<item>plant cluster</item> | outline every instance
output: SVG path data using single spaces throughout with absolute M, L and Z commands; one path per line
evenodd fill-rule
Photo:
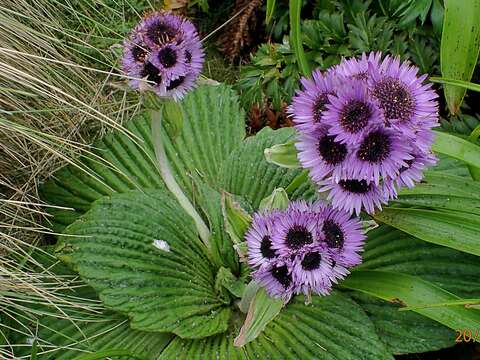
M 432 73 L 439 70 L 439 60 L 438 53 L 443 11 L 440 1 L 381 1 L 377 2 L 352 0 L 350 1 L 317 1 L 313 7 L 307 3 L 304 7 L 305 14 L 313 14 L 313 19 L 302 20 L 302 38 L 307 58 L 314 68 L 326 69 L 339 63 L 343 57 L 357 56 L 364 52 L 381 51 L 400 56 L 402 60 L 410 60 L 419 66 L 421 73 Z M 288 28 L 285 17 L 285 7 L 279 5 L 273 16 L 271 32 L 274 36 L 274 42 L 261 45 L 250 64 L 243 66 L 237 88 L 241 93 L 242 102 L 247 109 L 256 104 L 269 103 L 274 109 L 279 110 L 283 101 L 289 103 L 300 77 L 297 61 L 290 47 L 289 37 L 285 33 Z
M 275 100 L 292 115 L 293 127 L 274 130 L 265 127 L 254 136 L 247 136 L 241 100 L 231 86 L 199 78 L 206 58 L 196 27 L 182 16 L 165 11 L 145 13 L 125 39 L 110 53 L 120 65 L 120 74 L 67 62 L 68 51 L 78 51 L 79 42 L 58 52 L 46 42 L 58 24 L 43 21 L 36 11 L 24 11 L 40 31 L 24 30 L 22 4 L 13 3 L 15 21 L 1 13 L 8 26 L 0 28 L 0 42 L 8 39 L 8 47 L 0 46 L 0 74 L 8 106 L 0 121 L 0 130 L 20 133 L 16 143 L 27 148 L 34 142 L 70 162 L 39 186 L 41 201 L 1 200 L 0 213 L 23 231 L 49 232 L 51 246 L 20 244 L 13 225 L 0 239 L 8 253 L 0 259 L 0 357 L 61 360 L 106 358 L 117 359 L 293 359 L 392 360 L 398 354 L 426 352 L 454 345 L 456 329 L 479 328 L 480 276 L 478 229 L 480 225 L 480 156 L 478 119 L 463 115 L 439 132 L 437 95 L 415 65 L 396 56 L 378 52 L 364 53 L 377 43 L 390 52 L 394 43 L 391 39 L 415 22 L 437 24 L 438 0 L 364 2 L 357 0 L 304 2 L 290 0 L 292 37 L 279 46 L 291 60 L 292 76 L 271 87 L 286 93 Z M 16 117 L 33 121 L 41 111 L 27 108 L 37 102 L 49 108 L 48 101 L 65 106 L 76 103 L 75 114 L 100 120 L 114 129 L 85 150 L 73 137 L 62 139 L 13 122 Z M 460 21 L 480 39 L 477 20 L 480 9 L 463 2 L 447 7 L 445 30 L 442 35 L 442 73 L 471 73 L 478 57 L 463 61 L 480 42 L 455 43 Z M 431 77 L 430 82 L 445 82 L 445 100 L 451 112 L 460 112 L 465 87 L 480 90 L 480 86 L 466 81 Z M 306 53 L 302 50 L 309 36 L 307 20 L 300 37 L 300 10 L 303 2 L 304 11 L 313 11 L 322 36 L 313 40 Z M 102 113 L 99 97 L 105 87 L 118 102 L 109 103 L 109 113 Z M 41 227 L 23 215 L 30 206 L 48 221 Z M 99 12 L 110 0 L 101 0 L 73 13 Z M 207 5 L 206 1 L 166 1 L 172 7 L 184 8 L 188 4 Z M 272 1 L 266 2 L 267 19 L 277 19 Z M 282 36 L 283 24 L 271 22 L 274 36 Z M 28 57 L 19 44 L 41 49 Z M 84 71 L 98 71 L 106 77 L 84 76 Z M 61 118 L 69 122 L 70 110 L 62 109 Z M 27 156 L 12 155 L 13 160 L 27 163 Z M 37 0 L 50 9 L 57 1 Z M 282 58 L 266 67 L 282 68 Z M 382 16 L 385 33 L 376 29 Z M 65 155 L 81 153 L 73 162 Z M 320 69 L 310 72 L 311 64 L 320 64 Z M 43 73 L 43 62 L 54 64 Z M 42 80 L 34 71 L 50 75 Z M 462 137 L 447 133 L 461 131 Z

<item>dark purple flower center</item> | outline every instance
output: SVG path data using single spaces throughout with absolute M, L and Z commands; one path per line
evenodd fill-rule
M 301 263 L 303 269 L 307 271 L 317 270 L 320 266 L 321 260 L 321 254 L 318 252 L 310 252 L 305 255 Z
M 174 89 L 181 85 L 184 81 L 185 80 L 185 76 L 182 76 L 176 79 L 171 81 L 167 87 L 166 89 L 169 91 Z
M 133 58 L 138 62 L 144 62 L 147 54 L 147 51 L 141 46 L 137 44 L 135 44 L 131 51 L 132 53 Z
M 374 162 L 379 162 L 385 160 L 389 155 L 391 151 L 391 141 L 390 137 L 386 134 L 379 130 L 377 130 L 370 133 L 366 136 L 361 144 L 357 153 L 358 158 L 364 161 Z
M 148 62 L 147 62 L 144 67 L 142 71 L 141 77 L 143 78 L 146 77 L 148 81 L 154 82 L 157 86 L 161 83 L 162 79 L 159 73 L 159 69 L 155 67 L 152 63 Z
M 331 95 L 333 93 L 320 93 L 316 98 L 313 107 L 313 113 L 314 121 L 319 123 L 321 118 L 322 112 L 326 109 L 326 105 L 329 104 L 328 96 L 329 94 Z
M 386 77 L 376 84 L 373 91 L 373 95 L 379 102 L 381 108 L 383 109 L 386 120 L 393 120 L 397 119 L 401 121 L 406 121 L 410 119 L 413 113 L 414 107 L 414 100 L 410 91 L 402 82 L 397 79 L 390 77 Z
M 157 21 L 150 26 L 147 30 L 146 34 L 149 39 L 153 42 L 158 45 L 162 45 L 170 42 L 175 37 L 176 33 L 175 29 L 169 25 L 161 21 Z
M 270 237 L 267 235 L 262 238 L 260 249 L 261 253 L 264 258 L 271 259 L 275 257 L 276 255 L 275 251 L 272 247 L 272 243 Z
M 339 181 L 339 185 L 345 190 L 352 193 L 360 194 L 367 193 L 370 189 L 371 184 L 368 184 L 366 180 L 360 180 L 348 179 L 346 180 L 341 180 Z
M 285 288 L 286 288 L 291 284 L 292 278 L 290 274 L 286 265 L 285 265 L 277 267 L 273 267 L 270 271 L 271 275 Z
M 186 50 L 185 53 L 186 64 L 187 62 L 188 64 L 191 63 L 192 59 L 192 55 L 190 51 Z
M 325 220 L 322 228 L 325 238 L 327 245 L 332 248 L 342 248 L 344 243 L 344 234 L 340 226 L 335 222 L 331 220 Z
M 296 250 L 300 249 L 303 245 L 309 244 L 313 242 L 313 238 L 311 233 L 304 226 L 296 225 L 288 230 L 286 237 L 286 243 L 289 248 Z
M 371 113 L 370 108 L 363 102 L 355 99 L 348 102 L 343 108 L 340 115 L 340 124 L 342 128 L 351 133 L 356 133 L 363 129 L 367 125 L 372 114 Z
M 318 146 L 318 150 L 322 158 L 327 164 L 332 165 L 336 165 L 342 162 L 345 158 L 347 154 L 347 149 L 346 145 L 334 141 L 334 137 L 332 136 L 324 135 L 319 141 Z
M 161 64 L 166 68 L 169 68 L 175 65 L 177 61 L 177 55 L 174 49 L 173 49 L 169 47 L 165 47 L 158 52 L 158 59 Z

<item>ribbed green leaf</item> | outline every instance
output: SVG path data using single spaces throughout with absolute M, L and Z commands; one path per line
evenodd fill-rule
M 48 203 L 74 209 L 75 211 L 53 209 L 55 230 L 60 231 L 75 220 L 80 215 L 89 209 L 93 201 L 116 192 L 123 192 L 133 189 L 160 189 L 165 188 L 158 172 L 152 142 L 150 120 L 147 114 L 139 114 L 127 124 L 127 128 L 140 139 L 135 143 L 129 138 L 117 131 L 107 135 L 94 145 L 93 152 L 101 159 L 80 159 L 90 175 L 69 165 L 57 173 L 54 178 L 42 187 L 42 196 Z M 196 180 L 200 179 L 215 189 L 218 189 L 218 172 L 222 163 L 245 136 L 244 123 L 244 112 L 240 109 L 236 95 L 228 86 L 203 86 L 188 94 L 181 103 L 181 109 L 183 116 L 183 123 L 180 135 L 171 140 L 165 130 L 163 134 L 166 151 L 177 180 L 187 194 L 194 196 Z M 168 124 L 168 119 L 163 123 Z
M 207 336 L 225 331 L 230 315 L 230 308 L 223 306 L 230 301 L 215 293 L 214 286 L 215 275 L 204 247 L 198 238 L 192 221 L 178 204 L 161 192 L 147 192 L 134 191 L 123 194 L 118 194 L 101 199 L 83 217 L 67 228 L 57 247 L 58 258 L 71 264 L 87 283 L 97 291 L 106 307 L 128 315 L 131 319 L 131 326 L 136 329 L 149 331 L 172 332 L 182 337 L 195 338 Z
M 480 0 L 459 1 L 455 0 L 444 0 L 445 9 L 441 45 L 440 59 L 442 76 L 446 78 L 450 78 L 458 80 L 470 81 L 478 58 L 480 47 L 480 25 L 478 21 L 480 17 Z M 446 102 L 451 113 L 455 114 L 459 111 L 466 89 L 457 86 L 447 85 L 444 87 Z
M 111 349 L 123 349 L 137 358 L 143 359 L 154 360 L 158 358 L 173 336 L 166 333 L 151 333 L 130 329 L 128 319 L 112 314 L 104 314 L 95 321 L 74 323 L 64 319 L 51 317 L 41 319 L 38 327 L 37 342 L 37 359 L 71 360 L 91 352 L 99 352 Z M 30 348 L 26 346 L 18 351 L 17 356 L 30 354 Z M 123 356 L 111 354 L 108 358 L 115 359 L 135 359 L 131 356 Z M 106 355 L 100 358 L 105 359 Z
M 256 209 L 259 205 L 262 199 L 270 195 L 275 188 L 281 187 L 285 188 L 301 173 L 301 169 L 285 169 L 269 163 L 265 159 L 263 150 L 277 144 L 281 144 L 293 139 L 295 135 L 294 129 L 289 128 L 285 128 L 275 131 L 269 128 L 264 128 L 254 137 L 247 138 L 242 145 L 235 149 L 227 159 L 221 174 L 223 188 L 227 191 L 234 194 L 243 196 Z M 290 195 L 294 199 L 299 197 L 308 198 L 315 195 L 315 187 L 308 181 L 306 181 Z
M 200 353 L 202 359 L 234 360 L 239 359 L 307 359 L 352 360 L 365 359 L 372 360 L 393 359 L 375 332 L 374 326 L 359 306 L 350 299 L 338 292 L 334 292 L 330 296 L 324 297 L 314 296 L 310 305 L 305 305 L 303 297 L 298 297 L 291 301 L 255 340 L 240 348 L 233 347 L 234 328 L 227 336 L 218 336 L 195 340 L 184 340 L 177 338 L 173 340 L 163 353 L 161 359 L 198 359 Z

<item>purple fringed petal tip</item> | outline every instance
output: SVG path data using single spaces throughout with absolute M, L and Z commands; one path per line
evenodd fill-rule
M 322 114 L 329 102 L 328 95 L 334 94 L 335 84 L 335 79 L 334 75 L 329 73 L 323 74 L 319 71 L 314 71 L 312 75 L 312 79 L 302 78 L 300 81 L 302 85 L 303 89 L 296 92 L 296 93 L 292 100 L 292 104 L 288 112 L 293 116 L 295 127 L 299 130 L 308 132 L 317 127 L 322 121 Z
M 381 203 L 386 204 L 388 199 L 381 185 L 377 186 L 373 181 L 370 182 L 363 179 L 343 179 L 337 182 L 332 178 L 327 178 L 319 190 L 320 192 L 329 191 L 327 199 L 331 201 L 333 207 L 337 209 L 345 211 L 351 214 L 355 213 L 358 217 L 363 207 L 367 213 L 372 214 L 375 212 L 375 208 L 381 209 Z
M 277 212 L 262 214 L 255 214 L 250 227 L 245 236 L 248 248 L 248 261 L 250 266 L 255 268 L 263 266 L 278 257 L 276 250 L 272 248 L 272 238 L 275 232 L 275 224 L 273 220 L 275 219 Z
M 382 56 L 382 52 L 372 52 L 368 54 L 363 53 L 360 59 L 352 58 L 342 59 L 339 65 L 335 66 L 334 68 L 337 74 L 344 77 L 344 78 L 349 79 L 365 81 L 369 79 L 371 75 L 372 69 L 379 69 L 381 61 Z
M 154 12 L 144 17 L 132 31 L 129 37 L 124 43 L 122 62 L 123 71 L 132 79 L 128 82 L 132 88 L 142 91 L 151 90 L 161 97 L 166 97 L 179 100 L 189 91 L 194 88 L 195 82 L 201 71 L 204 60 L 204 54 L 198 34 L 193 24 L 185 19 L 167 12 Z

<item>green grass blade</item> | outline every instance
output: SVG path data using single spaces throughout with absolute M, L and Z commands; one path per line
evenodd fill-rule
M 445 84 L 460 87 L 466 89 L 475 91 L 480 92 L 480 85 L 471 82 L 453 79 L 449 78 L 437 77 L 430 77 L 429 79 L 431 82 Z
M 480 48 L 480 13 L 480 0 L 459 1 L 457 0 L 445 0 L 444 4 L 445 8 L 440 57 L 442 77 L 468 81 L 471 79 L 477 61 Z M 446 85 L 444 89 L 446 101 L 449 109 L 451 113 L 455 114 L 459 111 L 466 89 L 451 85 Z
M 311 70 L 305 55 L 302 42 L 301 31 L 300 12 L 301 14 L 302 0 L 289 0 L 290 24 L 291 28 L 290 39 L 290 45 L 296 56 L 301 73 L 305 76 L 310 77 L 311 73 Z
M 266 20 L 265 20 L 267 24 L 269 23 L 273 15 L 273 13 L 275 9 L 276 4 L 276 0 L 267 0 L 266 11 Z

